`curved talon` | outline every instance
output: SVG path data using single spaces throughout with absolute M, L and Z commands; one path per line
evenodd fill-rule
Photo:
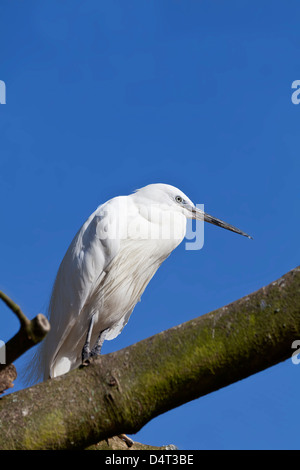
M 83 359 L 81 366 L 84 367 L 88 366 L 90 364 L 90 360 L 89 359 L 85 359 L 84 361 Z

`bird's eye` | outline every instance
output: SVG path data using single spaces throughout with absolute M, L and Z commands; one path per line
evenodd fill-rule
M 176 196 L 175 199 L 177 203 L 183 203 L 183 198 L 180 196 Z

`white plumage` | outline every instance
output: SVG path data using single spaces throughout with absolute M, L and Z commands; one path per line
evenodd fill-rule
M 52 293 L 49 309 L 50 332 L 42 344 L 38 356 L 37 372 L 45 379 L 59 376 L 80 365 L 88 329 L 91 324 L 91 347 L 95 344 L 100 333 L 105 331 L 102 338 L 110 340 L 116 337 L 127 323 L 132 312 L 149 282 L 161 264 L 184 238 L 186 230 L 186 221 L 188 217 L 207 221 L 247 236 L 244 232 L 208 215 L 197 209 L 187 196 L 175 187 L 163 184 L 151 184 L 128 196 L 116 197 L 98 207 L 83 225 L 73 240 L 59 268 Z

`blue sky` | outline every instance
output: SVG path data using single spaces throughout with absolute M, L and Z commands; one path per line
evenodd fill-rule
M 126 194 L 149 183 L 162 182 L 176 185 L 196 203 L 204 203 L 206 211 L 250 233 L 253 241 L 213 226 L 205 226 L 205 244 L 201 251 L 186 251 L 183 244 L 176 249 L 152 279 L 123 333 L 115 340 L 104 344 L 103 353 L 117 350 L 166 329 L 220 307 L 273 281 L 297 265 L 299 258 L 299 193 L 300 107 L 291 103 L 292 81 L 300 79 L 299 60 L 300 47 L 299 2 L 259 1 L 102 0 L 28 1 L 2 2 L 0 21 L 0 79 L 6 83 L 6 105 L 0 105 L 0 183 L 1 245 L 0 288 L 15 300 L 29 317 L 46 311 L 52 284 L 60 262 L 76 231 L 98 205 L 115 195 Z M 172 443 L 183 449 L 298 449 L 299 368 L 289 360 L 263 372 L 160 416 L 144 427 L 133 439 L 156 445 Z M 0 338 L 7 341 L 16 331 L 19 324 L 6 307 L 2 304 Z M 24 356 L 15 365 L 21 370 L 26 360 Z M 15 384 L 15 391 L 24 386 L 20 377 Z

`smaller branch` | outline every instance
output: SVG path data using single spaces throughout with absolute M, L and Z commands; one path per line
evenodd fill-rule
M 13 386 L 12 382 L 16 377 L 16 372 L 12 374 L 12 363 L 29 349 L 41 341 L 50 330 L 50 325 L 46 317 L 39 313 L 33 320 L 29 320 L 18 305 L 10 299 L 7 295 L 0 291 L 0 297 L 4 302 L 16 315 L 20 321 L 20 329 L 17 334 L 6 343 L 2 348 L 5 348 L 4 354 L 1 352 L 1 357 L 5 356 L 5 364 L 0 364 L 0 380 L 1 388 L 0 393 L 6 389 Z
M 114 437 L 103 440 L 96 444 L 92 445 L 85 449 L 86 450 L 124 450 L 122 451 L 131 450 L 129 451 L 136 450 L 178 450 L 176 446 L 172 444 L 158 447 L 156 446 L 148 445 L 137 442 L 134 441 L 133 445 L 129 448 L 126 443 L 117 437 Z
M 0 394 L 1 394 L 6 390 L 13 387 L 13 383 L 17 376 L 16 368 L 13 364 L 9 364 L 4 370 L 0 372 Z
M 25 315 L 22 311 L 20 307 L 14 302 L 5 294 L 1 291 L 0 292 L 0 299 L 2 299 L 5 304 L 14 312 L 20 321 L 21 325 L 26 326 L 28 326 L 30 322 L 30 321 Z
M 32 321 L 28 320 L 29 323 L 24 328 L 21 323 L 21 327 L 17 334 L 6 343 L 6 364 L 0 366 L 0 372 L 6 367 L 11 364 L 22 355 L 29 349 L 39 343 L 46 335 L 50 329 L 50 325 L 46 317 L 42 314 L 38 314 Z

